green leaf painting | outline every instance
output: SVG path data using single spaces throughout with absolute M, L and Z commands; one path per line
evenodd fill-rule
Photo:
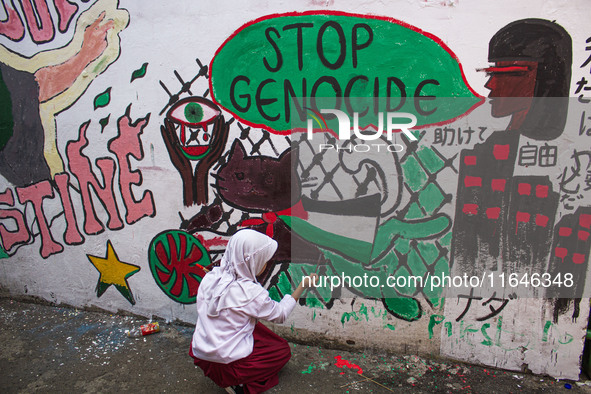
M 95 97 L 94 102 L 94 108 L 95 110 L 99 108 L 107 106 L 110 102 L 111 97 L 110 92 L 111 92 L 111 88 L 109 87 L 103 92 Z
M 140 68 L 134 71 L 133 72 L 131 78 L 130 83 L 134 81 L 135 79 L 142 78 L 146 75 L 148 64 L 149 63 L 144 63 Z
M 108 124 L 110 119 L 110 113 L 108 116 L 99 120 L 99 124 L 101 125 L 101 133 L 103 132 L 105 128 Z

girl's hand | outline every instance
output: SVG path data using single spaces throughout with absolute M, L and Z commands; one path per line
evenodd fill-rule
M 316 273 L 312 273 L 305 277 L 296 289 L 292 294 L 292 296 L 297 302 L 305 289 L 307 289 L 312 288 L 317 286 L 319 282 L 319 278 L 317 274 Z
M 316 288 L 319 282 L 319 277 L 316 273 L 312 273 L 305 277 L 302 282 L 302 286 L 305 288 Z

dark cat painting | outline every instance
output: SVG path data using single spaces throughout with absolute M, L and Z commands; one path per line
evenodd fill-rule
M 215 177 L 217 181 L 216 186 L 223 201 L 229 205 L 248 212 L 278 212 L 292 207 L 300 198 L 301 189 L 294 166 L 292 164 L 292 150 L 288 149 L 278 158 L 263 156 L 248 156 L 240 141 L 236 140 L 233 145 L 227 162 L 219 171 Z
M 249 156 L 240 141 L 236 140 L 233 144 L 227 161 L 214 176 L 219 197 L 226 204 L 247 213 L 254 213 L 256 218 L 243 221 L 240 226 L 231 226 L 227 234 L 215 231 L 219 221 L 223 220 L 223 211 L 218 199 L 214 205 L 205 207 L 196 215 L 184 223 L 181 227 L 192 233 L 200 231 L 212 231 L 222 235 L 229 235 L 241 228 L 247 227 L 269 235 L 277 241 L 279 246 L 272 260 L 275 263 L 291 261 L 292 246 L 298 250 L 298 258 L 308 262 L 316 263 L 320 255 L 318 248 L 291 232 L 290 228 L 276 215 L 285 214 L 295 216 L 301 195 L 301 187 L 295 168 L 297 150 L 287 149 L 277 158 L 265 156 Z M 273 264 L 269 265 L 262 277 L 267 279 Z M 263 213 L 260 220 L 256 214 Z M 285 212 L 291 208 L 290 213 Z

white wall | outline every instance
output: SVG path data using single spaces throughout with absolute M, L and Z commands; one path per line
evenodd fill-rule
M 64 250 L 42 258 L 38 223 L 32 204 L 19 203 L 17 185 L 0 175 L 0 192 L 6 191 L 0 206 L 0 222 L 7 231 L 17 231 L 17 224 L 7 214 L 24 215 L 30 235 L 29 241 L 15 243 L 0 261 L 0 286 L 15 296 L 27 295 L 79 307 L 97 307 L 111 312 L 124 311 L 192 323 L 196 317 L 195 304 L 176 302 L 161 289 L 151 272 L 147 249 L 158 233 L 180 228 L 181 217 L 190 218 L 202 208 L 196 205 L 184 206 L 181 179 L 161 135 L 165 114 L 159 114 L 170 99 L 161 82 L 174 94 L 180 87 L 175 71 L 187 82 L 199 71 L 195 58 L 208 65 L 223 42 L 245 23 L 266 15 L 308 10 L 335 11 L 393 18 L 433 35 L 452 50 L 461 64 L 468 84 L 478 95 L 487 96 L 486 74 L 475 70 L 488 66 L 488 42 L 497 31 L 513 21 L 528 18 L 555 20 L 572 38 L 573 54 L 570 96 L 575 96 L 576 82 L 584 78 L 591 80 L 589 65 L 581 67 L 591 53 L 584 42 L 589 36 L 587 1 L 494 1 L 459 0 L 453 1 L 417 0 L 383 2 L 363 1 L 256 1 L 240 2 L 220 0 L 213 3 L 186 1 L 120 2 L 116 13 L 113 1 L 98 2 L 90 9 L 109 9 L 106 18 L 116 21 L 108 34 L 109 46 L 96 61 L 85 64 L 85 71 L 67 70 L 74 77 L 67 90 L 39 105 L 46 146 L 44 156 L 53 173 L 70 173 L 70 183 L 79 189 L 72 168 L 83 163 L 68 158 L 67 143 L 78 140 L 81 126 L 90 120 L 86 134 L 88 145 L 83 152 L 90 160 L 99 182 L 103 183 L 96 158 L 117 158 L 107 143 L 118 135 L 117 120 L 124 116 L 128 107 L 131 123 L 147 118 L 140 137 L 143 158 L 130 160 L 130 169 L 140 171 L 143 182 L 130 188 L 137 202 L 147 190 L 155 212 L 150 218 L 150 205 L 129 210 L 146 214 L 133 224 L 125 223 L 126 205 L 119 185 L 121 165 L 115 164 L 115 199 L 123 221 L 121 228 L 92 235 L 84 231 L 84 210 L 79 191 L 69 189 L 79 230 L 85 241 L 71 246 L 64 241 L 65 219 L 56 187 L 53 197 L 47 196 L 42 205 L 52 237 Z M 466 301 L 450 298 L 431 303 L 421 294 L 414 297 L 422 312 L 407 320 L 385 309 L 381 301 L 367 300 L 357 293 L 323 306 L 299 306 L 282 330 L 286 335 L 338 343 L 355 342 L 354 347 L 369 347 L 443 356 L 513 370 L 528 369 L 536 373 L 577 380 L 588 316 L 587 299 L 581 300 L 578 318 L 573 318 L 575 303 L 560 311 L 554 322 L 554 304 L 539 298 L 512 298 L 500 313 L 480 321 L 491 310 L 485 299 L 473 302 L 471 311 L 456 320 L 464 311 Z M 75 35 L 74 21 L 66 33 L 57 33 L 49 43 L 34 43 L 27 33 L 20 42 L 0 36 L 0 62 L 33 75 L 42 69 L 73 59 L 79 51 L 85 26 L 93 21 L 94 13 Z M 557 191 L 559 175 L 572 163 L 572 151 L 589 149 L 589 137 L 576 128 L 582 112 L 573 111 L 564 136 L 552 145 L 559 147 L 559 164 L 541 172 L 550 175 Z M 457 171 L 448 170 L 438 175 L 438 182 L 451 199 L 439 212 L 453 220 L 458 182 Z M 473 148 L 476 142 L 448 147 L 436 146 L 432 127 L 421 144 L 426 148 L 436 147 L 448 158 L 455 156 L 455 170 L 460 169 L 460 150 Z M 198 234 L 209 241 L 210 249 L 221 250 L 228 237 L 202 230 Z M 229 150 L 241 132 L 237 119 L 231 126 L 224 152 Z M 210 87 L 202 77 L 191 86 L 192 96 L 201 96 Z M 93 101 L 111 87 L 109 105 L 94 109 Z M 289 147 L 284 135 L 270 135 L 279 153 Z M 131 82 L 131 75 L 147 62 L 146 75 Z M 575 210 L 561 205 L 556 212 L 556 221 Z M 119 261 L 135 266 L 121 266 L 108 256 L 109 241 Z M 260 154 L 277 157 L 269 143 L 262 144 Z M 93 265 L 89 255 L 108 260 L 100 270 Z M 504 129 L 507 119 L 491 120 L 491 128 Z M 99 220 L 106 225 L 107 217 L 105 209 L 97 208 Z M 66 45 L 74 36 L 73 43 L 62 52 L 43 53 Z M 242 212 L 236 209 L 229 222 L 239 223 Z M 274 284 L 279 276 L 279 265 L 266 284 Z M 253 127 L 251 137 L 255 142 L 264 134 Z M 208 206 L 214 204 L 214 188 L 210 186 Z M 101 131 L 100 120 L 110 115 L 108 125 Z M 26 161 L 3 164 L 26 168 Z M 59 159 L 47 145 L 54 140 Z M 574 202 L 583 208 L 588 194 Z M 449 271 L 449 235 L 446 267 Z M 133 141 L 133 136 L 125 141 L 131 148 Z M 251 218 L 260 218 L 260 213 L 250 213 Z M 82 6 L 75 18 L 89 6 Z M 15 204 L 8 204 L 11 192 Z M 33 188 L 30 195 L 43 192 Z M 100 294 L 101 282 L 107 289 Z M 224 110 L 226 120 L 233 116 Z M 95 206 L 102 206 L 94 195 Z M 208 184 L 216 182 L 210 175 Z M 3 244 L 8 242 L 4 231 Z

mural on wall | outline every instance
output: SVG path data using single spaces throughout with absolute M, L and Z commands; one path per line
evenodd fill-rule
M 128 283 L 127 279 L 142 269 L 138 266 L 121 261 L 117 255 L 110 241 L 108 241 L 107 246 L 106 257 L 102 257 L 87 255 L 87 257 L 100 274 L 96 287 L 97 297 L 101 297 L 112 284 L 133 306 L 136 302 Z
M 87 267 L 98 279 L 87 284 L 93 297 L 113 291 L 136 309 L 136 282 L 147 275 L 153 288 L 180 304 L 194 304 L 201 278 L 218 262 L 231 235 L 245 226 L 267 234 L 280 242 L 276 255 L 260 278 L 275 300 L 290 292 L 303 276 L 314 271 L 325 277 L 372 277 L 385 284 L 392 276 L 400 281 L 397 286 L 346 286 L 316 288 L 299 302 L 316 310 L 333 308 L 338 298 L 351 298 L 350 311 L 342 313 L 341 324 L 381 319 L 385 330 L 395 330 L 399 323 L 422 320 L 431 340 L 441 328 L 442 336 L 473 345 L 517 351 L 515 343 L 533 350 L 536 337 L 543 344 L 557 338 L 556 348 L 573 342 L 573 338 L 557 321 L 573 305 L 553 299 L 554 315 L 529 331 L 511 326 L 507 308 L 519 298 L 513 293 L 476 294 L 469 291 L 456 297 L 459 309 L 443 314 L 443 289 L 429 287 L 429 278 L 461 272 L 480 275 L 493 267 L 527 268 L 531 262 L 552 275 L 587 272 L 591 210 L 585 203 L 591 154 L 581 146 L 567 152 L 576 136 L 588 136 L 589 111 L 578 113 L 580 128 L 570 129 L 564 117 L 570 85 L 571 45 L 569 33 L 553 22 L 531 19 L 510 23 L 493 36 L 489 44 L 491 107 L 491 117 L 512 119 L 506 129 L 496 129 L 486 120 L 476 124 L 470 116 L 488 103 L 467 84 L 460 59 L 439 38 L 412 25 L 386 17 L 319 11 L 268 15 L 245 24 L 223 42 L 210 60 L 195 49 L 189 67 L 150 63 L 147 56 L 125 66 L 125 84 L 107 83 L 104 73 L 127 50 L 118 37 L 129 25 L 131 16 L 114 1 L 76 2 L 54 0 L 45 11 L 45 2 L 3 2 L 8 17 L 0 23 L 0 35 L 13 42 L 25 41 L 35 50 L 17 55 L 8 44 L 0 47 L 0 129 L 0 174 L 8 183 L 0 191 L 0 259 L 32 251 L 47 259 L 68 249 L 83 251 Z M 327 102 L 351 113 L 357 111 L 365 137 L 388 122 L 383 112 L 415 113 L 416 127 L 372 138 L 381 149 L 371 156 L 355 155 L 370 146 L 356 132 L 342 140 L 336 120 L 319 112 Z M 67 111 L 86 94 L 88 115 L 67 134 L 56 126 L 56 115 Z M 137 263 L 111 231 L 127 229 L 134 236 L 141 233 L 146 252 Z M 159 97 L 146 105 L 140 98 L 113 105 L 122 92 L 148 80 Z M 144 185 L 146 173 L 163 184 L 179 186 L 165 191 L 172 199 L 156 201 L 157 191 Z M 142 226 L 142 219 L 156 216 L 156 203 L 164 208 L 157 218 L 168 224 Z M 586 101 L 587 82 L 584 78 L 574 84 L 575 95 Z M 539 98 L 556 97 L 550 108 Z M 313 121 L 313 131 L 307 134 L 307 120 Z M 535 167 L 548 173 L 528 174 Z M 366 306 L 364 298 L 381 302 Z M 137 165 L 151 159 L 153 167 Z M 561 298 L 549 290 L 547 298 Z
M 289 104 L 290 97 L 304 96 L 312 100 L 328 94 L 335 98 L 381 95 L 393 98 L 386 103 L 392 108 L 408 105 L 421 109 L 422 124 L 437 123 L 456 118 L 479 104 L 480 99 L 467 84 L 456 56 L 435 37 L 395 20 L 338 13 L 296 13 L 262 18 L 243 26 L 219 49 L 210 67 L 210 89 L 216 102 L 241 119 L 233 125 L 240 129 L 240 137 L 232 143 L 212 171 L 214 199 L 205 203 L 193 217 L 182 221 L 181 228 L 208 243 L 203 234 L 216 234 L 214 250 L 219 253 L 225 239 L 240 228 L 248 226 L 273 236 L 281 246 L 274 257 L 275 267 L 270 266 L 263 275 L 273 297 L 280 298 L 303 275 L 316 269 L 326 275 L 362 275 L 367 269 L 383 279 L 392 274 L 406 276 L 449 271 L 450 217 L 440 211 L 452 198 L 437 184 L 437 174 L 453 166 L 436 151 L 405 139 L 399 139 L 406 147 L 404 154 L 388 154 L 358 171 L 350 171 L 351 157 L 342 157 L 331 171 L 324 171 L 322 154 L 314 159 L 314 148 L 296 133 L 287 139 L 291 146 L 279 152 L 269 133 L 290 134 L 290 117 L 296 117 Z M 188 191 L 195 168 L 178 163 L 182 151 L 187 158 L 191 149 L 203 152 L 209 148 L 199 138 L 206 129 L 188 121 L 192 114 L 187 103 L 206 103 L 216 117 L 220 108 L 205 98 L 174 96 L 164 87 L 172 100 L 162 134 L 173 163 L 181 175 L 185 205 L 195 202 Z M 333 205 L 331 217 L 346 217 L 354 206 L 353 200 L 368 201 L 373 211 L 369 216 L 375 227 L 368 237 L 376 245 L 362 253 L 335 229 L 324 229 L 313 225 L 298 233 L 301 222 L 322 211 L 327 194 L 340 193 L 340 203 Z M 440 293 L 423 294 L 423 288 L 350 289 L 357 295 L 383 300 L 387 311 L 403 320 L 420 319 L 425 301 L 430 307 L 441 307 Z M 376 61 L 387 45 L 390 50 L 396 47 L 393 42 L 410 46 L 423 45 L 425 59 L 414 59 L 422 67 L 412 72 L 407 67 L 387 59 Z M 424 105 L 436 95 L 467 97 L 463 105 L 434 110 Z M 331 307 L 337 294 L 320 289 L 305 300 L 308 305 Z M 349 198 L 338 172 L 351 173 L 345 183 L 355 179 L 359 186 Z M 261 43 L 265 44 L 253 55 L 238 48 Z M 174 129 L 170 120 L 178 107 L 184 110 Z M 160 265 L 163 260 L 150 253 L 150 266 Z M 261 153 L 262 144 L 275 154 L 274 158 Z M 160 286 L 170 298 L 177 299 L 170 290 Z M 250 64 L 249 70 L 230 64 Z M 263 123 L 268 131 L 254 129 Z M 183 86 L 186 93 L 192 87 L 189 83 Z M 238 55 L 245 57 L 244 61 L 235 62 Z M 351 70 L 360 76 L 350 79 Z M 438 58 L 436 67 L 429 59 Z M 294 260 L 293 250 L 301 251 Z M 154 239 L 150 250 L 159 242 Z M 416 96 L 407 101 L 407 94 Z
M 554 139 L 562 134 L 566 119 L 570 78 L 571 46 L 570 38 L 564 30 L 554 23 L 538 20 L 517 21 L 502 29 L 492 38 L 489 48 L 489 61 L 496 65 L 485 69 L 491 76 L 486 86 L 490 90 L 492 117 L 512 117 L 507 130 L 495 132 L 472 150 L 463 150 L 461 156 L 453 239 L 454 261 L 466 272 L 479 272 L 487 265 L 496 265 L 498 260 L 542 264 L 547 259 L 558 201 L 558 196 L 547 177 L 513 177 L 518 151 L 520 135 L 543 141 Z M 561 97 L 565 100 L 542 101 L 544 97 Z M 542 59 L 536 61 L 526 59 Z
M 67 32 L 70 23 L 74 18 L 79 8 L 78 4 L 74 4 L 64 0 L 57 0 L 52 2 L 55 7 L 58 15 L 58 21 L 55 25 L 47 3 L 42 1 L 34 4 L 29 1 L 18 1 L 19 5 L 24 15 L 20 14 L 13 3 L 3 0 L 2 4 L 7 16 L 0 26 L 0 34 L 16 42 L 23 40 L 25 36 L 25 29 L 30 35 L 33 42 L 37 44 L 42 44 L 50 41 L 55 37 L 56 32 L 63 33 Z
M 84 93 L 90 84 L 118 58 L 120 51 L 119 33 L 129 24 L 129 14 L 113 0 L 101 0 L 91 3 L 77 4 L 57 0 L 50 5 L 58 12 L 56 21 L 46 2 L 20 2 L 18 8 L 3 1 L 8 16 L 0 26 L 0 34 L 14 41 L 31 41 L 35 50 L 18 54 L 5 46 L 0 46 L 0 95 L 2 101 L 0 155 L 0 174 L 13 185 L 4 189 L 0 195 L 0 216 L 1 258 L 8 258 L 16 254 L 21 247 L 35 243 L 39 244 L 39 255 L 44 259 L 64 251 L 64 245 L 56 238 L 61 230 L 65 245 L 81 245 L 87 241 L 84 235 L 96 235 L 108 230 L 117 230 L 156 213 L 151 191 L 138 192 L 132 188 L 142 185 L 142 173 L 132 168 L 131 158 L 142 161 L 144 154 L 140 137 L 151 116 L 133 120 L 130 115 L 131 104 L 114 125 L 117 134 L 107 142 L 108 157 L 95 157 L 89 146 L 96 144 L 88 137 L 98 126 L 101 135 L 109 123 L 110 114 L 94 125 L 90 120 L 80 125 L 76 138 L 65 143 L 65 156 L 60 156 L 56 143 L 66 132 L 57 130 L 55 117 L 73 105 Z M 136 302 L 127 281 L 141 267 L 121 262 L 109 240 L 105 258 L 88 255 L 89 262 L 100 272 L 96 292 L 99 298 L 112 284 L 132 305 Z M 108 107 L 112 93 L 110 88 L 95 97 L 94 109 Z M 147 68 L 146 63 L 132 73 L 131 81 L 145 76 Z M 103 218 L 106 214 L 106 227 Z
M 211 252 L 204 264 L 195 264 L 169 238 L 169 248 L 183 259 L 169 254 L 150 254 L 150 265 L 163 267 L 167 276 L 175 274 L 174 261 L 185 260 L 184 267 L 198 283 L 203 270 L 222 253 L 227 238 L 240 228 L 250 227 L 274 237 L 281 244 L 272 265 L 261 277 L 277 300 L 306 274 L 315 271 L 328 276 L 361 276 L 368 272 L 385 282 L 388 276 L 407 278 L 448 275 L 454 263 L 464 272 L 484 272 L 474 261 L 485 263 L 500 256 L 510 261 L 540 261 L 561 246 L 551 244 L 559 200 L 547 177 L 513 175 L 515 166 L 527 166 L 533 152 L 540 166 L 556 166 L 556 147 L 547 144 L 561 135 L 565 121 L 563 107 L 552 107 L 563 115 L 554 117 L 543 102 L 530 99 L 534 97 L 568 96 L 570 69 L 568 34 L 556 24 L 539 20 L 518 21 L 504 28 L 491 41 L 491 62 L 502 59 L 485 71 L 494 76 L 487 85 L 492 91 L 490 97 L 527 97 L 522 104 L 510 100 L 506 107 L 525 106 L 507 128 L 516 132 L 495 132 L 486 126 L 457 128 L 440 125 L 472 110 L 480 99 L 465 82 L 458 59 L 437 38 L 398 21 L 340 13 L 310 13 L 267 16 L 243 26 L 220 47 L 210 67 L 187 83 L 175 72 L 183 87 L 176 96 L 168 92 L 170 109 L 161 129 L 171 160 L 183 180 L 184 205 L 202 205 L 193 217 L 182 220 L 180 228 Z M 294 119 L 306 120 L 306 107 L 288 103 L 301 95 L 309 104 L 326 96 L 339 100 L 362 95 L 381 95 L 399 100 L 387 108 L 401 110 L 407 104 L 424 111 L 415 142 L 401 135 L 396 141 L 404 150 L 379 156 L 374 162 L 356 167 L 355 158 L 341 152 L 328 159 L 332 152 L 320 152 L 300 133 L 291 134 Z M 386 312 L 409 322 L 420 318 L 425 307 L 435 311 L 442 305 L 441 291 L 413 285 L 406 286 L 349 288 L 350 295 L 382 300 Z M 428 69 L 434 58 L 447 59 L 449 69 L 418 73 L 431 78 L 425 83 L 407 70 L 396 75 L 396 62 L 374 60 L 375 52 L 382 54 L 388 30 L 381 24 L 392 25 L 400 41 L 417 44 L 417 32 L 429 58 L 414 60 Z M 368 250 L 335 229 L 321 228 L 311 218 L 328 211 L 328 219 L 351 217 L 355 200 L 373 208 L 375 212 L 364 212 L 375 225 L 368 237 L 373 246 Z M 238 139 L 225 142 L 227 151 L 216 153 L 217 162 L 205 164 L 202 171 L 212 179 L 213 200 L 194 186 L 200 159 L 209 153 L 208 138 L 228 138 L 230 125 L 240 130 Z M 479 321 L 496 318 L 513 296 L 494 295 L 485 298 L 466 294 L 466 310 L 456 319 L 460 322 L 475 299 L 483 303 L 486 311 Z M 559 57 L 544 53 L 549 44 L 537 46 L 527 41 L 527 29 L 552 31 L 547 41 L 560 40 Z M 318 288 L 302 302 L 311 306 L 330 308 L 341 294 Z M 438 95 L 472 98 L 467 104 L 434 111 L 425 104 Z M 192 83 L 203 73 L 209 78 L 213 100 L 189 95 Z M 551 65 L 533 64 L 518 53 L 519 44 L 543 58 L 554 59 Z M 460 173 L 456 198 L 440 182 L 441 174 Z M 181 299 L 153 271 L 156 281 L 169 297 L 183 303 L 193 303 L 196 290 Z M 338 142 L 334 135 L 324 132 L 322 141 L 331 146 L 357 146 L 361 141 Z M 447 157 L 437 146 L 475 146 Z M 519 146 L 519 134 L 545 144 Z M 493 103 L 493 117 L 513 115 L 503 112 L 503 103 Z M 198 103 L 213 111 L 208 118 L 201 109 L 194 111 L 187 103 Z M 283 134 L 291 146 L 279 152 L 275 145 L 280 138 Z M 455 203 L 457 213 L 452 236 L 452 218 L 445 213 Z M 496 244 L 483 249 L 462 237 Z M 239 119 L 225 122 L 219 106 Z M 224 133 L 215 132 L 214 120 L 226 126 Z M 249 45 L 258 45 L 257 54 L 240 49 Z M 380 64 L 388 64 L 388 74 L 380 75 Z M 427 133 L 432 133 L 429 144 L 420 144 Z M 546 247 L 530 249 L 529 245 L 538 241 Z M 262 144 L 276 156 L 261 153 Z M 232 68 L 231 61 L 251 67 Z M 524 41 L 518 44 L 511 41 L 512 36 Z M 151 251 L 161 242 L 153 239 Z M 543 129 L 534 121 L 548 123 Z M 435 85 L 439 90 L 422 90 Z M 377 35 L 374 23 L 382 27 Z M 560 80 L 546 76 L 560 74 Z M 492 165 L 498 172 L 486 171 Z M 295 260 L 293 250 L 301 251 Z
M 87 122 L 80 126 L 78 139 L 67 143 L 68 172 L 56 174 L 53 181 L 45 180 L 23 187 L 16 187 L 16 193 L 21 204 L 32 203 L 37 232 L 27 225 L 25 209 L 14 208 L 1 210 L 0 217 L 13 219 L 16 225 L 16 230 L 10 230 L 4 225 L 0 225 L 4 255 L 9 256 L 17 252 L 19 247 L 39 239 L 41 257 L 46 258 L 64 250 L 63 245 L 56 240 L 50 226 L 54 219 L 63 215 L 66 227 L 62 237 L 67 245 L 76 245 L 84 243 L 85 239 L 78 226 L 76 209 L 73 203 L 73 194 L 80 198 L 82 204 L 83 230 L 88 235 L 100 234 L 105 230 L 105 226 L 98 216 L 94 198 L 97 197 L 108 217 L 106 227 L 111 230 L 122 229 L 124 225 L 116 195 L 120 195 L 123 202 L 125 224 L 131 225 L 144 217 L 155 215 L 155 207 L 151 192 L 146 190 L 139 200 L 131 187 L 142 184 L 142 176 L 140 172 L 131 168 L 130 157 L 140 161 L 144 154 L 140 139 L 140 135 L 149 120 L 149 115 L 133 122 L 128 112 L 120 117 L 117 123 L 117 136 L 109 141 L 108 150 L 117 158 L 105 157 L 96 159 L 95 163 L 100 170 L 100 180 L 94 171 L 89 158 L 83 150 L 90 144 L 86 134 L 91 122 Z M 56 199 L 55 193 L 59 196 L 61 210 L 46 212 L 43 203 L 45 199 Z M 14 192 L 9 188 L 2 193 L 2 202 L 10 207 L 15 207 Z M 72 177 L 76 179 L 77 185 L 71 183 Z M 118 185 L 113 182 L 117 173 Z
M 16 186 L 26 186 L 42 180 L 50 180 L 52 176 L 64 170 L 63 161 L 58 152 L 56 140 L 55 116 L 72 105 L 84 92 L 93 79 L 104 71 L 120 55 L 119 34 L 128 24 L 129 16 L 126 11 L 117 8 L 117 1 L 96 1 L 92 7 L 81 14 L 77 11 L 78 6 L 64 1 L 56 1 L 54 5 L 58 11 L 58 21 L 53 21 L 46 2 L 35 3 L 36 9 L 29 0 L 21 3 L 29 33 L 34 43 L 38 44 L 40 52 L 28 58 L 1 46 L 2 100 L 3 141 L 0 147 L 0 174 Z M 3 23 L 0 33 L 16 41 L 24 40 L 25 34 L 21 18 L 12 5 L 4 5 L 10 17 Z M 55 22 L 60 32 L 70 32 L 72 37 L 68 45 L 43 51 L 43 44 L 55 39 Z M 77 25 L 70 25 L 70 21 L 78 16 Z M 36 14 L 40 19 L 42 25 L 38 25 Z
M 198 239 L 184 231 L 170 230 L 158 234 L 152 241 L 148 253 L 151 272 L 158 286 L 171 298 L 177 302 L 186 304 L 195 303 L 198 288 L 201 280 L 211 267 L 212 263 L 208 252 Z
M 40 255 L 44 258 L 63 251 L 63 245 L 56 241 L 50 227 L 55 218 L 63 215 L 66 225 L 64 240 L 67 245 L 82 244 L 85 240 L 78 226 L 76 210 L 73 203 L 74 195 L 82 200 L 83 231 L 88 235 L 100 234 L 106 228 L 97 216 L 94 197 L 98 198 L 108 215 L 107 228 L 115 230 L 124 227 L 116 197 L 115 174 L 118 179 L 118 187 L 125 211 L 125 223 L 132 224 L 146 216 L 152 216 L 156 213 L 151 193 L 147 190 L 138 201 L 131 187 L 142 183 L 141 173 L 131 168 L 130 157 L 140 161 L 144 154 L 139 136 L 149 121 L 149 113 L 145 118 L 132 121 L 128 111 L 117 120 L 118 135 L 106 145 L 115 158 L 106 157 L 95 160 L 100 173 L 100 179 L 96 174 L 89 157 L 83 151 L 89 144 L 87 136 L 90 120 L 79 127 L 79 138 L 66 144 L 67 172 L 63 172 L 63 160 L 57 153 L 54 116 L 74 103 L 93 80 L 117 58 L 119 53 L 119 32 L 126 27 L 130 17 L 125 10 L 118 9 L 116 1 L 98 1 L 78 18 L 73 39 L 66 47 L 39 53 L 28 59 L 9 52 L 4 48 L 5 60 L 12 65 L 1 63 L 4 88 L 3 124 L 7 138 L 0 150 L 0 173 L 13 184 L 20 203 L 24 205 L 30 202 L 34 209 L 37 232 L 27 225 L 25 209 L 3 209 L 1 215 L 16 221 L 16 230 L 8 230 L 6 226 L 0 225 L 4 256 L 15 254 L 19 246 L 40 239 Z M 52 199 L 59 195 L 62 210 L 58 212 L 44 212 L 43 199 Z M 15 206 L 13 189 L 9 188 L 2 193 L 2 202 L 10 207 Z M 108 105 L 110 92 L 106 92 L 95 99 L 95 107 Z M 103 130 L 108 121 L 100 121 Z M 59 10 L 63 2 L 55 2 Z M 26 74 L 30 70 L 37 70 L 32 74 Z M 140 70 L 135 77 L 142 77 Z M 75 178 L 78 184 L 71 182 Z
M 208 99 L 200 97 L 187 97 L 175 103 L 168 111 L 162 129 L 162 136 L 167 148 L 173 164 L 180 174 L 183 184 L 183 200 L 186 207 L 195 204 L 205 204 L 208 200 L 208 177 L 210 169 L 219 159 L 227 142 L 229 127 L 233 120 L 226 122 L 220 109 Z
M 565 308 L 566 298 L 581 297 L 591 244 L 587 235 L 588 207 L 579 207 L 575 213 L 564 215 L 557 224 L 559 204 L 563 201 L 549 176 L 515 175 L 520 167 L 536 166 L 553 168 L 557 164 L 558 148 L 545 142 L 539 149 L 535 141 L 554 141 L 564 132 L 568 110 L 572 57 L 572 43 L 569 35 L 561 26 L 545 20 L 529 19 L 511 23 L 500 30 L 491 40 L 489 46 L 489 61 L 495 65 L 483 70 L 491 75 L 486 87 L 490 90 L 492 117 L 511 117 L 507 130 L 493 132 L 485 142 L 461 153 L 452 252 L 457 271 L 480 275 L 484 272 L 535 273 L 554 279 L 576 281 L 567 288 L 552 285 L 545 296 L 559 298 L 556 302 L 554 321 L 558 320 L 558 311 Z M 520 147 L 520 135 L 534 141 Z M 576 307 L 574 319 L 579 315 Z M 575 235 L 569 238 L 574 229 Z

